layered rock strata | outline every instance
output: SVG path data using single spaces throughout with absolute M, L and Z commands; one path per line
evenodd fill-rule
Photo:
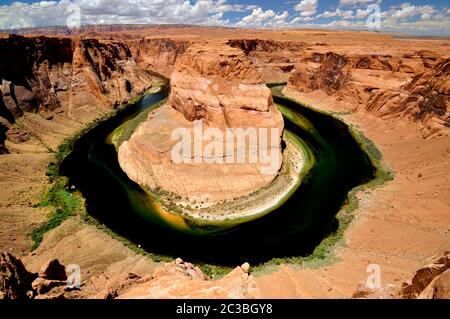
M 49 119 L 53 113 L 68 113 L 70 117 L 79 120 L 87 117 L 93 118 L 96 113 L 110 110 L 112 106 L 117 106 L 140 94 L 152 85 L 155 80 L 153 76 L 136 65 L 127 46 L 117 42 L 88 39 L 45 37 L 26 37 L 10 35 L 9 37 L 0 39 L 0 124 L 4 131 L 10 129 L 17 118 L 28 112 L 44 114 Z
M 284 126 L 282 116 L 273 103 L 270 91 L 253 65 L 240 50 L 224 45 L 192 45 L 177 62 L 171 78 L 171 90 L 168 104 L 150 113 L 148 120 L 140 125 L 129 141 L 122 144 L 119 149 L 119 161 L 122 168 L 132 180 L 150 189 L 162 189 L 200 202 L 209 203 L 232 199 L 249 194 L 268 184 L 275 179 L 282 164 L 281 141 Z M 178 129 L 182 129 L 187 135 L 192 137 L 188 147 L 192 152 L 182 155 L 181 162 L 173 158 L 173 149 L 180 141 L 179 136 L 172 135 Z M 232 135 L 233 143 L 227 143 L 225 136 L 231 129 L 242 129 L 246 143 L 243 148 L 237 141 L 237 137 Z M 267 132 L 268 143 L 250 146 L 250 135 L 246 136 L 247 129 L 254 130 L 258 139 Z M 249 157 L 263 153 L 276 158 L 272 163 L 251 162 Z M 200 126 L 203 133 L 210 129 L 215 129 L 213 136 L 205 137 L 197 145 L 195 139 L 196 130 Z M 202 152 L 196 153 L 195 144 L 205 151 L 211 141 L 218 142 L 216 150 L 208 155 Z M 237 163 L 239 154 L 243 156 L 244 161 Z M 216 135 L 224 137 L 220 142 Z
M 166 38 L 145 38 L 145 39 L 126 41 L 134 58 L 138 64 L 142 69 L 156 72 L 168 78 L 169 78 L 174 68 L 175 63 L 179 57 L 183 55 L 192 43 L 192 41 L 184 40 L 178 40 Z
M 315 50 L 308 50 L 296 65 L 289 79 L 288 87 L 303 94 L 309 99 L 317 101 L 329 97 L 330 103 L 337 102 L 343 111 L 365 110 L 380 117 L 408 117 L 424 124 L 428 135 L 446 133 L 450 124 L 450 99 L 448 93 L 450 80 L 449 75 L 449 58 L 427 51 L 410 52 L 395 56 L 387 54 L 364 54 Z
M 303 42 L 266 40 L 260 39 L 233 39 L 228 41 L 228 45 L 242 50 L 254 63 L 266 82 L 269 83 L 274 83 L 287 82 L 291 71 L 294 69 L 294 66 L 299 60 L 306 48 L 307 44 Z

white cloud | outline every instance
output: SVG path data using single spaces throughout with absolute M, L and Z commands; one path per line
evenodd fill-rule
M 353 14 L 355 13 L 351 10 L 344 10 L 338 9 L 335 11 L 326 11 L 321 14 L 317 15 L 317 18 L 325 18 L 336 17 L 340 17 L 344 19 L 350 19 L 354 17 Z
M 286 20 L 289 16 L 289 13 L 286 11 L 280 14 L 275 13 L 273 10 L 267 10 L 265 11 L 259 7 L 255 9 L 254 8 L 251 14 L 242 18 L 236 25 L 246 27 L 281 27 L 286 25 Z
M 374 13 L 372 11 L 367 8 L 366 9 L 362 10 L 364 9 L 357 9 L 355 16 L 356 19 L 360 19 L 367 18 L 370 14 Z
M 124 23 L 135 24 L 146 23 L 203 24 L 226 24 L 228 20 L 223 20 L 223 15 L 228 12 L 242 12 L 254 9 L 255 5 L 231 4 L 224 0 L 199 0 L 194 3 L 185 0 L 75 0 L 63 0 L 59 1 L 44 1 L 32 3 L 14 2 L 9 5 L 0 6 L 0 29 L 5 29 L 53 25 L 65 25 L 68 14 L 66 11 L 69 5 L 73 3 L 79 6 L 81 10 L 81 24 L 113 24 Z
M 318 5 L 318 0 L 303 0 L 299 2 L 294 8 L 295 11 L 300 12 L 300 15 L 306 17 L 314 15 L 316 13 Z
M 388 18 L 399 19 L 404 19 L 418 15 L 423 15 L 425 14 L 430 15 L 434 13 L 436 11 L 433 6 L 427 5 L 418 6 L 412 5 L 409 3 L 403 3 L 400 7 L 400 9 L 395 11 L 390 15 L 388 15 Z
M 376 2 L 381 3 L 381 1 L 375 0 L 340 0 L 339 5 L 342 6 L 346 6 L 359 5 L 371 3 Z
M 232 26 L 277 28 L 282 27 L 298 27 L 366 29 L 366 18 L 373 13 L 368 10 L 367 4 L 381 3 L 381 0 L 340 0 L 338 8 L 334 11 L 330 10 L 317 14 L 318 6 L 318 0 L 295 0 L 291 8 L 296 13 L 291 15 L 289 11 L 279 12 L 270 9 L 266 10 L 256 5 L 236 4 L 237 0 L 73 0 L 81 9 L 81 24 L 118 24 L 122 23 L 163 24 L 167 23 L 179 24 L 224 25 Z M 416 5 L 406 2 L 391 7 L 382 13 L 381 30 L 417 33 L 417 32 L 448 35 L 450 31 L 449 6 L 437 8 L 431 5 Z M 68 14 L 66 10 L 73 1 L 67 0 L 58 1 L 44 1 L 32 3 L 14 2 L 9 5 L 0 5 L 0 29 L 4 29 L 52 25 L 65 25 Z M 227 13 L 239 13 L 238 23 L 230 22 Z M 329 23 L 320 23 L 319 18 L 335 18 Z
M 430 15 L 432 14 L 426 13 L 425 13 L 421 15 L 421 20 L 430 20 L 432 16 Z

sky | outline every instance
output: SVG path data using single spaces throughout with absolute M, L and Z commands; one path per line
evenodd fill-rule
M 5 30 L 32 27 L 59 25 L 74 27 L 81 25 L 102 24 L 187 24 L 255 28 L 313 28 L 369 30 L 405 33 L 415 35 L 427 35 L 450 36 L 450 0 L 444 0 L 277 0 L 76 0 L 44 1 L 22 0 L 18 1 L 0 0 L 0 28 Z

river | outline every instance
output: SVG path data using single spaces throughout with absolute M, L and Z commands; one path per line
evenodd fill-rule
M 262 217 L 233 227 L 213 232 L 196 231 L 196 224 L 177 216 L 161 216 L 160 210 L 149 200 L 149 196 L 122 171 L 118 163 L 116 150 L 107 140 L 111 133 L 125 121 L 143 114 L 167 97 L 167 90 L 145 96 L 142 100 L 116 116 L 101 123 L 78 140 L 73 150 L 61 165 L 61 174 L 69 177 L 70 183 L 78 188 L 86 199 L 87 212 L 118 234 L 127 238 L 152 253 L 212 263 L 231 264 L 245 262 L 259 263 L 277 257 L 307 256 L 324 238 L 338 229 L 339 225 L 336 215 L 347 200 L 352 189 L 373 179 L 377 173 L 368 156 L 351 133 L 346 124 L 332 116 L 312 110 L 282 96 L 280 87 L 273 87 L 274 99 L 284 117 L 286 128 L 305 144 L 314 157 L 314 164 L 306 176 L 302 176 L 302 183 L 281 207 Z

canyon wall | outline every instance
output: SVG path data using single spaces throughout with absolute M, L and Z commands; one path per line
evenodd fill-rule
M 42 113 L 67 112 L 72 118 L 83 117 L 83 113 L 88 113 L 94 108 L 107 110 L 112 106 L 117 106 L 140 94 L 153 84 L 154 77 L 136 65 L 127 46 L 121 43 L 88 39 L 45 37 L 25 37 L 12 35 L 7 38 L 0 39 L 0 124 L 2 128 L 3 140 L 6 129 L 10 129 L 16 118 L 23 116 L 24 112 Z
M 242 50 L 246 56 L 250 59 L 255 67 L 262 76 L 266 83 L 273 82 L 287 82 L 289 74 L 305 48 L 306 44 L 302 42 L 279 41 L 256 39 L 232 39 L 224 42 L 231 47 Z M 170 77 L 176 62 L 187 50 L 191 45 L 198 44 L 202 44 L 204 40 L 192 39 L 186 40 L 174 38 L 142 38 L 144 39 L 125 40 L 126 44 L 129 46 L 133 56 L 141 68 L 156 72 L 170 79 Z M 218 44 L 222 47 L 223 43 Z
M 364 110 L 372 113 L 380 117 L 401 117 L 405 116 L 422 123 L 426 126 L 429 135 L 443 130 L 450 125 L 450 99 L 448 94 L 449 72 L 449 58 L 440 56 L 430 51 L 422 51 L 405 53 L 396 55 L 382 54 L 364 54 L 316 50 L 310 48 L 296 65 L 289 79 L 288 87 L 304 94 L 312 96 L 318 96 L 318 92 L 322 92 L 332 100 L 343 105 L 343 111 L 353 111 Z
M 144 39 L 127 41 L 133 56 L 142 69 L 156 72 L 168 78 L 170 78 L 172 72 L 176 61 L 187 49 L 192 43 L 191 41 L 183 40 L 176 40 L 165 38 L 156 38 L 152 39 Z
M 265 116 L 271 122 L 269 127 L 273 127 L 276 122 L 282 122 L 281 116 L 273 104 L 270 90 L 265 84 L 263 79 L 251 61 L 241 51 L 225 45 L 194 45 L 176 62 L 176 68 L 171 77 L 171 92 L 169 98 L 169 104 L 179 111 L 190 121 L 203 119 L 212 124 L 233 127 L 242 127 L 243 121 L 249 126 L 253 124 L 257 126 L 264 126 L 263 122 L 255 123 L 251 121 L 252 117 L 261 122 Z
M 273 102 L 270 89 L 266 86 L 261 76 L 251 61 L 242 51 L 223 44 L 193 44 L 176 62 L 171 77 L 169 100 L 167 104 L 150 113 L 148 119 L 139 126 L 130 139 L 119 147 L 118 158 L 123 171 L 135 182 L 152 190 L 160 189 L 174 193 L 190 200 L 212 204 L 248 195 L 272 182 L 278 174 L 282 163 L 281 142 L 284 126 L 283 118 Z M 173 158 L 172 152 L 179 143 L 172 134 L 181 128 L 190 136 L 194 136 L 194 120 L 200 120 L 204 128 L 214 128 L 222 138 L 228 128 L 254 129 L 255 134 L 266 134 L 267 142 L 241 146 L 238 142 L 230 144 L 224 139 L 213 138 L 217 144 L 211 154 L 203 153 L 210 141 L 205 137 L 201 142 L 201 153 L 195 161 L 191 161 L 191 154 L 180 154 L 182 161 Z M 259 158 L 256 163 L 250 162 L 251 154 L 278 155 L 272 163 L 262 163 Z M 237 155 L 244 155 L 245 162 L 237 162 Z M 253 142 L 248 136 L 245 143 Z
M 252 61 L 264 79 L 265 83 L 272 83 L 287 82 L 290 73 L 294 68 L 295 63 L 297 62 L 305 49 L 307 45 L 303 42 L 284 41 L 280 41 L 257 39 L 232 39 L 226 43 L 232 47 L 241 49 Z

